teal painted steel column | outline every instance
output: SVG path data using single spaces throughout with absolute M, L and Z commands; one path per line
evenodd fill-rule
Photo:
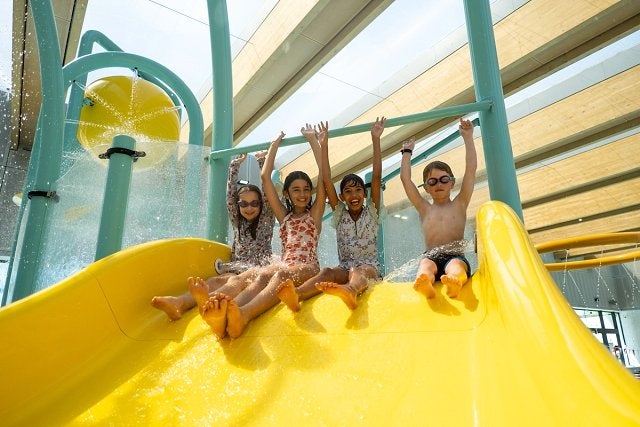
M 39 265 L 42 241 L 46 227 L 48 206 L 54 201 L 50 196 L 55 193 L 55 183 L 59 172 L 62 149 L 64 114 L 64 92 L 61 66 L 62 62 L 58 41 L 58 36 L 51 4 L 49 0 L 32 0 L 30 4 L 35 26 L 39 52 L 42 90 L 42 100 L 39 125 L 41 136 L 47 142 L 39 144 L 38 165 L 30 163 L 30 169 L 36 167 L 32 188 L 25 188 L 25 196 L 32 191 L 36 191 L 28 202 L 29 206 L 25 226 L 25 234 L 20 248 L 15 249 L 21 254 L 12 290 L 11 301 L 18 300 L 35 292 L 35 275 Z
M 95 256 L 96 261 L 121 250 L 132 175 L 134 158 L 131 153 L 121 152 L 121 149 L 133 152 L 135 147 L 135 139 L 125 135 L 118 135 L 113 138 L 112 149 L 117 150 L 107 156 L 109 162 L 103 200 L 100 223 Z
M 214 98 L 212 145 L 212 152 L 231 148 L 233 139 L 233 100 L 231 59 L 229 28 L 226 4 L 225 0 L 208 0 L 209 23 L 212 55 L 212 87 Z M 223 243 L 227 242 L 228 228 L 228 220 L 226 212 L 226 179 L 229 162 L 229 157 L 216 159 L 211 154 L 209 158 L 210 165 L 207 228 L 207 238 Z
M 490 195 L 491 199 L 504 202 L 510 206 L 523 221 L 523 216 L 509 132 L 494 35 L 493 30 L 489 0 L 464 0 L 465 13 L 476 97 L 478 101 L 491 100 L 493 104 L 491 110 L 479 112 L 482 137 Z

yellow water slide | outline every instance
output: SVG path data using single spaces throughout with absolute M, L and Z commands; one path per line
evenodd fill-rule
M 142 425 L 146 426 L 295 425 L 569 426 L 640 426 L 640 383 L 615 360 L 581 323 L 550 277 L 517 217 L 501 202 L 484 204 L 477 217 L 479 268 L 458 299 L 450 300 L 440 289 L 432 302 L 415 292 L 409 283 L 384 283 L 370 287 L 353 313 L 336 297 L 324 295 L 308 301 L 296 316 L 281 304 L 252 322 L 240 338 L 217 341 L 195 310 L 174 323 L 148 304 L 153 295 L 182 293 L 187 275 L 213 275 L 213 260 L 230 256 L 228 247 L 195 238 L 152 242 L 107 257 L 55 286 L 0 310 L 0 379 L 0 424 L 32 426 L 59 425 Z

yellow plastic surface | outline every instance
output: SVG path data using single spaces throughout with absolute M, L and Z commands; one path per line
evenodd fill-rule
M 95 81 L 86 88 L 84 96 L 92 101 L 93 105 L 82 105 L 78 127 L 77 136 L 82 146 L 96 156 L 104 152 L 111 146 L 112 140 L 117 134 L 126 134 L 136 139 L 136 150 L 145 151 L 146 155 L 142 160 L 143 166 L 150 166 L 164 159 L 174 149 L 174 144 L 162 144 L 158 141 L 178 141 L 180 133 L 180 120 L 177 110 L 170 97 L 158 86 L 141 78 L 124 76 L 110 76 Z
M 100 261 L 54 287 L 0 310 L 1 367 L 0 416 L 1 425 L 131 425 L 154 426 L 288 425 L 579 426 L 640 426 L 640 383 L 613 358 L 580 321 L 557 288 L 514 213 L 499 201 L 484 205 L 478 214 L 479 268 L 457 301 L 447 298 L 438 284 L 436 300 L 428 301 L 407 283 L 384 283 L 372 287 L 361 299 L 359 308 L 351 313 L 337 297 L 323 295 L 307 301 L 296 316 L 281 304 L 251 323 L 240 339 L 217 341 L 194 310 L 176 323 L 148 305 L 152 295 L 182 292 L 187 274 L 212 274 L 214 258 L 228 259 L 228 248 L 196 239 L 182 239 L 152 243 L 124 251 Z

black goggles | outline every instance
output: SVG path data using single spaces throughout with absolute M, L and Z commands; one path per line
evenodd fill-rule
M 446 184 L 450 182 L 454 182 L 456 177 L 445 175 L 438 178 L 430 178 L 426 180 L 425 184 L 430 186 L 434 186 L 439 182 L 443 184 Z

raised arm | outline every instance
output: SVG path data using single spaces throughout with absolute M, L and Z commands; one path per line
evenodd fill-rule
M 424 200 L 420 194 L 418 189 L 411 179 L 411 160 L 412 152 L 415 146 L 415 140 L 412 138 L 402 143 L 402 150 L 401 171 L 400 176 L 403 187 L 407 196 L 416 209 L 421 213 Z
M 240 164 L 246 159 L 246 154 L 242 154 L 231 160 L 229 167 L 227 183 L 227 191 L 226 200 L 229 218 L 233 226 L 237 227 L 239 219 L 239 212 L 236 205 L 236 194 L 238 186 L 238 177 Z
M 473 192 L 477 167 L 477 156 L 473 136 L 473 123 L 469 120 L 460 119 L 459 130 L 464 142 L 465 148 L 465 172 L 462 180 L 460 192 L 456 197 L 455 200 L 464 204 L 465 208 L 469 205 Z
M 279 136 L 272 142 L 268 150 L 267 155 L 261 170 L 261 175 L 262 187 L 264 195 L 268 201 L 279 223 L 282 223 L 287 213 L 287 209 L 282 203 L 279 198 L 274 184 L 270 178 L 274 168 L 275 157 L 279 146 L 280 141 L 284 138 L 285 134 L 281 131 Z
M 318 232 L 320 232 L 322 225 L 322 220 L 325 208 L 326 191 L 323 182 L 323 178 L 324 174 L 321 150 L 321 145 L 328 145 L 328 122 L 320 122 L 318 126 L 317 141 L 315 142 L 309 141 L 312 150 L 318 167 L 318 183 L 316 187 L 316 198 L 311 208 L 311 214 L 314 220 Z
M 318 186 L 323 185 L 329 204 L 334 211 L 336 207 L 339 202 L 340 202 L 331 178 L 331 171 L 328 154 L 328 138 L 319 141 L 321 152 L 320 158 L 322 165 L 322 174 L 319 178 Z M 314 136 L 317 141 L 317 134 L 314 128 Z M 307 124 L 307 130 L 310 125 Z M 303 135 L 307 136 L 303 131 Z M 307 138 L 308 142 L 309 138 Z
M 381 152 L 380 139 L 385 127 L 386 117 L 376 118 L 376 119 L 371 128 L 371 134 L 373 153 L 371 183 L 371 201 L 379 212 L 380 206 L 382 188 L 382 156 Z

